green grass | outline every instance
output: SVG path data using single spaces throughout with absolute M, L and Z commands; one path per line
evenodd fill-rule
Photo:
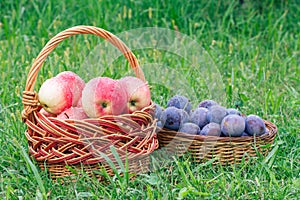
M 300 94 L 300 42 L 299 25 L 300 9 L 296 0 L 288 1 L 252 1 L 246 0 L 241 4 L 237 1 L 147 1 L 121 1 L 117 2 L 89 0 L 77 1 L 72 0 L 68 1 L 2 0 L 0 4 L 0 95 L 0 199 L 7 199 L 193 199 L 299 199 L 300 187 Z M 22 100 L 22 93 L 31 64 L 48 40 L 60 31 L 73 26 L 85 24 L 101 27 L 121 37 L 124 42 L 134 46 L 136 41 L 152 47 L 133 49 L 141 64 L 151 87 L 153 100 L 165 106 L 168 98 L 178 92 L 188 95 L 194 105 L 206 98 L 214 98 L 224 105 L 230 107 L 238 105 L 243 112 L 257 114 L 278 125 L 278 134 L 269 157 L 259 157 L 238 166 L 213 166 L 209 163 L 193 164 L 184 159 L 177 159 L 160 161 L 159 157 L 153 156 L 152 171 L 129 182 L 128 176 L 107 177 L 108 183 L 100 183 L 95 179 L 86 177 L 78 178 L 77 182 L 62 185 L 49 179 L 47 173 L 39 169 L 34 161 L 27 156 L 27 143 L 24 133 L 26 126 L 21 122 Z M 66 40 L 51 53 L 40 71 L 35 89 L 46 79 L 64 70 L 72 70 L 79 73 L 87 81 L 97 73 L 116 78 L 132 73 L 126 61 L 121 55 L 110 61 L 106 49 L 111 49 L 110 45 L 105 45 L 101 39 L 91 36 L 77 36 Z M 126 40 L 125 31 L 132 33 L 142 33 L 147 26 L 179 31 L 187 39 L 181 54 L 176 54 L 174 49 L 155 49 L 158 43 L 149 36 L 133 35 Z M 194 67 L 193 56 L 201 59 L 205 50 L 212 58 L 208 65 L 214 64 L 218 70 L 224 88 L 213 88 L 221 94 L 210 93 L 211 84 L 204 65 Z M 92 55 L 97 60 L 87 60 L 96 67 L 87 69 L 83 63 Z M 194 40 L 198 45 L 187 46 L 189 39 Z M 94 51 L 94 55 L 90 54 L 100 42 L 100 51 Z

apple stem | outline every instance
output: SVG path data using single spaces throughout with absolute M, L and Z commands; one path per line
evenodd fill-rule
M 133 106 L 135 106 L 136 102 L 134 101 L 130 101 L 130 105 Z
M 101 103 L 102 108 L 106 108 L 107 107 L 107 103 L 103 102 L 104 103 Z

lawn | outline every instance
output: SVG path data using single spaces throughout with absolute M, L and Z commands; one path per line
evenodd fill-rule
M 300 48 L 300 8 L 296 0 L 286 1 L 273 0 L 259 1 L 231 1 L 227 0 L 189 1 L 112 1 L 90 0 L 74 1 L 1 0 L 0 5 L 0 95 L 0 199 L 200 199 L 300 199 Z M 90 25 L 100 27 L 113 33 L 119 37 L 131 48 L 138 59 L 151 89 L 152 100 L 166 107 L 168 98 L 176 94 L 188 95 L 194 107 L 203 99 L 213 99 L 227 107 L 238 107 L 245 114 L 256 114 L 277 125 L 278 133 L 269 156 L 253 158 L 251 162 L 227 166 L 214 166 L 209 162 L 195 165 L 184 158 L 161 159 L 159 155 L 154 155 L 150 173 L 142 174 L 131 180 L 126 177 L 107 177 L 106 183 L 87 177 L 78 177 L 76 182 L 69 182 L 63 185 L 50 179 L 47 173 L 39 169 L 34 161 L 29 159 L 27 141 L 24 134 L 26 127 L 20 118 L 23 107 L 22 96 L 31 64 L 48 40 L 61 31 L 77 25 Z M 37 91 L 43 81 L 64 70 L 71 70 L 78 73 L 86 81 L 95 76 L 105 76 L 117 78 L 133 73 L 124 57 L 103 39 L 88 35 L 79 35 L 65 40 L 49 55 L 39 73 L 35 87 Z

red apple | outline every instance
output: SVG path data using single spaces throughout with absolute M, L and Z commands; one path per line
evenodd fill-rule
M 82 107 L 82 98 L 80 98 L 76 106 L 77 107 Z
M 142 110 L 144 108 L 150 105 L 151 101 L 151 97 L 150 90 L 148 84 L 144 82 L 140 79 L 135 77 L 129 76 L 128 76 L 119 80 L 125 89 L 127 94 L 127 104 L 126 108 L 125 113 L 132 113 L 138 110 Z
M 88 82 L 83 90 L 82 95 L 82 106 L 84 110 L 89 117 L 94 118 L 99 117 L 105 115 L 117 115 L 122 113 L 126 105 L 126 94 L 124 90 L 117 80 L 114 80 L 110 78 L 104 77 L 98 77 L 93 79 Z
M 72 106 L 77 106 L 82 94 L 82 91 L 85 85 L 84 81 L 75 73 L 69 71 L 65 71 L 60 73 L 55 77 L 49 79 L 44 82 L 41 87 L 39 91 L 39 101 L 45 110 L 46 111 L 53 114 L 59 114 L 66 109 L 70 108 Z
M 59 79 L 60 79 L 66 83 L 70 89 L 72 93 L 72 106 L 77 106 L 78 103 L 82 95 L 82 91 L 85 86 L 85 82 L 76 74 L 73 72 L 69 71 L 65 71 L 60 73 L 55 77 Z
M 46 111 L 53 114 L 58 114 L 65 110 L 66 109 L 71 107 L 72 105 L 72 93 L 70 89 L 64 81 L 55 77 L 48 79 L 41 85 L 41 86 L 39 90 L 38 97 L 40 103 L 44 109 Z
M 84 111 L 83 108 L 75 107 L 71 107 L 67 109 L 61 113 L 56 117 L 59 119 L 75 119 L 79 120 L 88 118 L 88 117 Z

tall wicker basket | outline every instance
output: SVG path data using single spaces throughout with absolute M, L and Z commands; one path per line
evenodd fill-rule
M 120 168 L 117 162 L 128 162 L 128 168 L 130 173 L 138 174 L 149 170 L 149 156 L 154 150 L 158 148 L 158 141 L 156 137 L 156 123 L 153 118 L 154 110 L 154 104 L 132 114 L 126 114 L 115 116 L 109 115 L 98 118 L 92 118 L 81 120 L 70 120 L 72 119 L 61 120 L 54 117 L 46 117 L 38 111 L 41 109 L 38 99 L 38 95 L 34 88 L 38 73 L 44 62 L 47 57 L 57 45 L 65 39 L 71 36 L 81 34 L 90 34 L 98 36 L 108 41 L 122 52 L 125 57 L 129 62 L 137 77 L 145 81 L 144 74 L 140 68 L 136 58 L 132 52 L 121 40 L 111 33 L 103 29 L 91 26 L 75 26 L 59 33 L 50 40 L 41 51 L 35 60 L 28 74 L 26 85 L 22 101 L 24 108 L 22 112 L 22 118 L 27 127 L 25 134 L 28 141 L 29 152 L 42 169 L 47 169 L 53 179 L 69 176 L 73 175 L 71 168 L 82 169 L 86 174 L 96 176 L 101 180 L 102 176 L 94 172 L 101 169 L 106 171 L 109 175 L 114 175 L 114 171 L 107 162 L 108 158 L 115 164 L 116 168 Z M 111 146 L 113 146 L 119 156 L 119 161 L 112 150 Z
M 277 133 L 277 127 L 272 123 L 268 121 L 264 121 L 268 132 L 260 136 L 229 137 L 209 136 L 196 135 L 192 135 L 185 133 L 170 130 L 165 128 L 161 129 L 158 129 L 158 136 L 159 144 L 160 148 L 180 157 L 184 155 L 189 155 L 193 162 L 199 163 L 209 161 L 207 160 L 212 160 L 214 164 L 220 164 L 224 165 L 233 164 L 238 164 L 244 161 L 248 161 L 250 157 L 257 157 L 260 153 L 262 156 L 266 156 L 272 147 L 271 145 L 273 142 Z

